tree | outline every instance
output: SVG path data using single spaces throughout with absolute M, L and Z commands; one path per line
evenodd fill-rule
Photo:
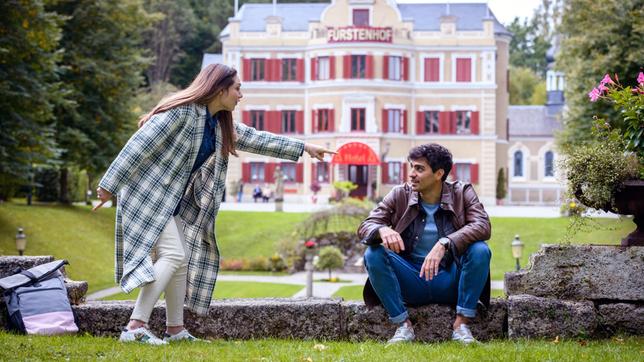
M 317 264 L 318 269 L 327 269 L 329 273 L 329 281 L 332 277 L 332 270 L 342 268 L 344 265 L 344 257 L 341 251 L 337 247 L 333 246 L 326 246 L 321 249 L 319 253 L 319 258 Z
M 52 110 L 55 105 L 63 102 L 62 84 L 57 77 L 58 65 L 61 53 L 58 49 L 61 33 L 62 17 L 45 9 L 43 1 L 28 1 L 7 0 L 0 2 L 0 55 L 0 199 L 7 199 L 18 186 L 33 183 L 33 169 L 31 165 L 35 163 L 43 163 L 50 157 L 55 155 L 56 150 L 52 135 L 54 114 Z
M 61 156 L 60 201 L 67 204 L 70 200 L 67 191 L 68 168 L 73 164 L 87 171 L 91 185 L 92 176 L 105 169 L 135 128 L 137 115 L 132 112 L 132 101 L 142 81 L 142 73 L 148 63 L 142 48 L 142 30 L 150 24 L 150 16 L 144 11 L 140 0 L 105 1 L 81 0 L 55 1 L 49 9 L 68 18 L 64 25 L 61 45 L 65 50 L 61 63 L 63 69 L 60 76 L 70 93 L 69 98 L 75 100 L 73 105 L 66 104 L 55 109 L 56 121 L 56 139 L 62 150 Z
M 506 180 L 504 168 L 500 168 L 498 172 L 497 178 L 496 193 L 496 198 L 497 200 L 501 200 L 505 199 L 507 193 L 506 186 Z
M 545 81 L 541 78 L 529 68 L 525 67 L 510 67 L 510 98 L 509 102 L 513 105 L 543 105 L 545 102 L 546 92 L 545 85 Z
M 540 33 L 537 20 L 537 12 L 529 22 L 526 18 L 522 23 L 519 18 L 515 18 L 512 23 L 506 27 L 513 35 L 510 45 L 509 51 L 510 55 L 510 66 L 517 67 L 529 68 L 541 78 L 545 78 L 547 67 L 546 53 L 550 47 L 550 41 L 547 37 L 547 34 Z
M 568 0 L 564 9 L 561 28 L 563 39 L 560 53 L 557 59 L 557 67 L 565 73 L 567 81 L 566 97 L 568 109 L 564 119 L 564 129 L 558 136 L 558 142 L 564 153 L 581 144 L 588 144 L 591 140 L 591 130 L 594 115 L 611 120 L 617 120 L 616 113 L 607 102 L 589 103 L 587 94 L 606 73 L 618 75 L 621 83 L 626 86 L 635 86 L 638 72 L 642 70 L 644 51 L 641 43 L 644 38 L 644 7 L 641 0 L 615 0 L 598 2 L 587 0 Z

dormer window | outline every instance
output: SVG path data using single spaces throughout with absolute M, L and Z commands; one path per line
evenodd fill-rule
M 369 9 L 353 9 L 353 25 L 356 26 L 369 26 Z

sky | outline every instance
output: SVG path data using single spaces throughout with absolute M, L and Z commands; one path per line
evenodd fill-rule
M 487 1 L 483 0 L 396 0 L 397 3 L 445 3 L 448 1 L 451 3 L 488 3 L 490 8 L 498 20 L 503 24 L 509 24 L 515 17 L 526 18 L 530 18 L 535 10 L 540 4 L 542 0 L 491 0 Z

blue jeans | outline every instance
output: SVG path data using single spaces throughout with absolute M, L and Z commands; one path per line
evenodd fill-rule
M 455 261 L 445 269 L 441 267 L 438 274 L 429 282 L 419 276 L 424 259 L 406 259 L 381 245 L 369 246 L 365 254 L 365 265 L 372 285 L 375 291 L 389 315 L 392 323 L 402 323 L 409 317 L 405 305 L 415 306 L 431 304 L 456 304 L 458 314 L 471 318 L 476 317 L 476 309 L 478 300 L 487 280 L 491 256 L 491 252 L 487 244 L 482 241 L 477 241 L 469 246 L 465 253 L 460 258 L 461 268 L 458 267 Z

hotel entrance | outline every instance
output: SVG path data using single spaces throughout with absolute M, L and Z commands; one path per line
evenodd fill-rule
M 352 182 L 358 186 L 358 188 L 352 191 L 350 194 L 351 197 L 357 197 L 362 199 L 367 196 L 368 186 L 368 165 L 355 165 L 353 164 L 348 166 L 348 175 L 347 179 Z
M 340 147 L 331 162 L 334 165 L 339 165 L 339 179 L 349 181 L 359 186 L 349 194 L 350 196 L 359 198 L 372 197 L 369 191 L 370 184 L 376 180 L 376 168 L 380 163 L 378 156 L 375 153 L 368 145 L 358 142 L 350 142 Z

